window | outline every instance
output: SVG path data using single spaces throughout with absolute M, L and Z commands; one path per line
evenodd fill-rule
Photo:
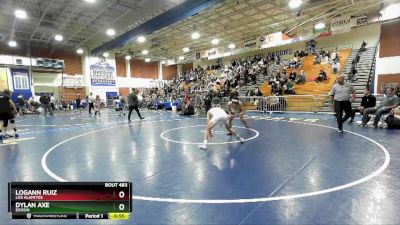
M 29 81 L 28 76 L 29 75 L 14 75 L 14 89 L 17 90 L 26 90 L 30 89 Z

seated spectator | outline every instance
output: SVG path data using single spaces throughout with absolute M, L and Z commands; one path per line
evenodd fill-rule
M 263 96 L 263 94 L 258 87 L 255 89 L 255 96 Z
M 285 84 L 285 89 L 284 87 L 285 91 L 285 94 L 295 94 L 294 88 L 294 84 L 293 81 L 290 81 Z
M 313 65 L 314 63 L 314 65 L 317 64 L 321 64 L 321 57 L 318 53 L 315 57 Z
M 332 72 L 333 74 L 337 74 L 340 69 L 340 65 L 339 61 L 335 61 L 337 62 L 333 62 L 332 67 Z
M 297 75 L 295 71 L 292 71 L 289 76 L 289 80 L 295 81 L 293 80 L 295 80 Z
M 295 83 L 298 84 L 304 84 L 306 81 L 306 77 L 304 71 L 305 70 L 301 70 L 301 72 L 296 76 Z
M 325 71 L 321 69 L 319 74 L 317 78 L 316 79 L 317 84 L 318 82 L 322 82 L 326 80 L 327 80 L 327 75 Z
M 364 110 L 370 108 L 372 108 L 376 106 L 376 97 L 370 93 L 370 88 L 368 87 L 364 89 L 364 95 L 362 98 L 361 104 L 359 107 L 355 108 L 352 109 L 352 114 L 351 119 L 349 122 L 349 124 L 353 122 L 354 121 L 355 113 L 357 112 L 361 112 L 359 113 L 363 114 Z
M 362 124 L 364 126 L 367 124 L 368 120 L 370 114 L 375 114 L 374 122 L 373 123 L 371 127 L 376 128 L 381 117 L 384 114 L 388 113 L 393 109 L 399 106 L 399 98 L 395 95 L 394 94 L 394 88 L 389 88 L 387 89 L 386 90 L 386 95 L 384 99 L 382 99 L 378 107 L 371 108 L 365 109 L 363 113 Z

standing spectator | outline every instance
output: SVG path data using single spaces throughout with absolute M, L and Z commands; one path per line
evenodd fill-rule
M 44 109 L 44 116 L 47 116 L 47 112 L 49 111 L 50 115 L 53 115 L 53 111 L 52 111 L 50 98 L 47 93 L 42 96 L 41 96 L 39 100 L 41 104 Z
M 380 119 L 381 118 L 383 114 L 388 113 L 399 105 L 399 98 L 395 95 L 394 94 L 394 88 L 387 88 L 386 91 L 386 97 L 382 100 L 381 101 L 379 106 L 373 108 L 365 109 L 363 113 L 362 125 L 365 126 L 367 123 L 369 116 L 369 114 L 371 114 L 375 113 L 375 116 L 373 124 L 371 127 L 376 128 Z
M 75 99 L 77 110 L 79 110 L 80 113 L 81 111 L 82 106 L 81 103 L 82 102 L 81 99 L 80 94 L 78 94 L 76 100 Z
M 139 102 L 137 95 L 138 91 L 134 89 L 132 89 L 132 93 L 128 96 L 128 100 L 129 110 L 128 117 L 128 121 L 131 122 L 131 119 L 130 121 L 132 111 L 134 110 L 138 113 L 137 114 L 141 120 L 145 118 L 141 116 L 138 108 Z
M 91 91 L 88 97 L 89 110 L 89 114 L 92 114 L 91 110 L 94 109 L 94 101 L 95 99 L 92 92 Z
M 15 107 L 14 103 L 10 100 L 11 92 L 7 89 L 2 92 L 4 93 L 0 93 L 0 144 L 4 143 L 3 142 L 3 138 L 7 137 L 7 129 L 9 119 L 12 127 L 14 131 L 14 137 L 17 138 L 18 136 L 15 121 L 14 119 L 17 113 L 16 107 Z
M 337 121 L 338 127 L 338 132 L 343 133 L 343 124 L 346 120 L 350 118 L 352 114 L 352 111 L 350 99 L 351 98 L 353 102 L 356 96 L 354 87 L 350 84 L 344 82 L 345 78 L 343 75 L 339 75 L 338 82 L 334 85 L 333 86 L 331 91 L 330 92 L 330 96 L 331 94 L 333 101 L 334 99 L 334 110 L 336 114 Z M 345 117 L 343 117 L 343 111 L 346 113 Z
M 17 98 L 16 103 L 17 101 L 17 107 L 16 105 L 17 111 L 18 113 L 23 114 L 23 113 L 25 109 L 25 104 L 26 106 L 25 100 L 23 96 L 24 95 L 19 95 Z
M 372 108 L 376 106 L 376 97 L 372 95 L 371 95 L 369 86 L 364 89 L 364 95 L 362 98 L 361 104 L 359 107 L 355 108 L 352 109 L 352 113 L 351 120 L 348 122 L 351 123 L 354 121 L 355 113 L 357 112 L 361 112 L 359 113 L 363 114 L 364 110 L 370 108 Z
M 96 97 L 94 101 L 95 113 L 95 117 L 97 114 L 97 112 L 100 116 L 101 114 L 100 115 L 101 104 L 101 100 L 99 96 L 100 95 L 96 95 Z

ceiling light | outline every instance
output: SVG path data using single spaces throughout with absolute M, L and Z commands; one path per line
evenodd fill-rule
M 183 52 L 187 53 L 188 52 L 191 50 L 187 47 L 185 47 L 184 49 L 183 47 Z
M 140 43 L 144 43 L 146 40 L 147 39 L 143 36 L 139 36 L 137 39 L 138 42 Z
M 27 17 L 26 11 L 19 9 L 15 11 L 15 16 L 20 19 L 26 19 Z
M 105 52 L 104 54 L 103 52 L 103 57 L 107 58 L 108 56 L 109 58 L 109 53 Z
M 185 59 L 185 57 L 184 56 L 180 56 L 179 59 L 180 61 L 181 59 L 181 61 Z
M 220 40 L 216 38 L 214 39 L 210 42 L 214 45 L 218 45 L 220 41 Z
M 79 48 L 79 50 L 78 48 L 76 52 L 79 54 L 83 54 L 84 50 L 81 48 Z
M 175 62 L 172 60 L 167 60 L 168 65 L 169 64 L 173 64 Z
M 63 36 L 59 34 L 56 34 L 58 35 L 54 35 L 56 36 L 54 37 L 56 41 L 62 41 L 63 40 Z
M 235 44 L 231 44 L 227 47 L 231 49 L 232 49 L 236 48 Z
M 166 64 L 166 62 L 167 61 L 163 60 L 162 59 L 161 64 Z
M 200 38 L 200 34 L 196 31 L 197 32 L 193 32 L 191 36 L 192 39 L 196 39 Z
M 10 47 L 16 47 L 17 45 L 18 44 L 14 41 L 9 41 L 8 44 Z
M 97 0 L 84 0 L 89 3 L 93 3 Z
M 146 58 L 145 61 L 146 62 L 150 62 L 152 60 L 150 58 Z
M 289 7 L 292 9 L 298 8 L 302 3 L 302 0 L 290 0 L 289 3 Z
M 323 22 L 319 22 L 321 23 L 317 23 L 315 26 L 315 29 L 320 30 L 320 29 L 324 29 L 325 28 L 325 24 Z
M 131 60 L 132 57 L 130 55 L 126 55 L 128 56 L 125 56 L 126 61 L 127 60 Z
M 146 55 L 150 52 L 147 50 L 143 50 L 142 53 L 144 55 Z
M 114 36 L 115 34 L 115 30 L 113 29 L 107 29 L 106 34 L 109 36 Z

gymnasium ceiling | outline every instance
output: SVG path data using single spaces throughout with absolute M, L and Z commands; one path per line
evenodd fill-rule
M 29 43 L 32 46 L 63 48 L 76 48 L 81 47 L 89 49 L 93 48 L 112 39 L 105 33 L 108 28 L 113 28 L 116 32 L 116 36 L 131 29 L 177 5 L 185 0 L 96 0 L 93 4 L 82 0 L 0 0 L 0 41 L 7 43 L 11 38 L 19 42 Z M 13 12 L 17 9 L 24 9 L 27 13 L 27 19 L 16 19 Z M 61 43 L 57 43 L 54 39 L 55 34 L 61 34 L 65 37 Z
M 221 39 L 218 48 L 224 51 L 231 42 L 241 46 L 244 40 L 269 34 L 279 31 L 283 31 L 290 36 L 309 31 L 318 22 L 328 22 L 331 18 L 342 15 L 361 15 L 373 12 L 377 13 L 381 6 L 383 0 L 303 0 L 301 7 L 294 10 L 288 7 L 289 0 L 226 0 L 193 16 L 166 27 L 146 36 L 147 41 L 141 44 L 134 42 L 114 51 L 121 55 L 130 55 L 140 58 L 148 57 L 157 60 L 171 58 L 175 59 L 184 54 L 181 49 L 189 46 L 191 55 L 195 52 L 212 48 L 211 39 L 216 38 Z M 185 0 L 98 0 L 94 3 L 88 3 L 82 0 L 0 0 L 0 41 L 7 42 L 12 37 L 18 41 L 28 42 L 32 46 L 44 46 L 56 48 L 77 48 L 82 47 L 88 50 L 95 48 L 127 31 L 139 26 L 148 20 L 183 2 Z M 13 14 L 16 8 L 23 8 L 27 11 L 29 19 L 23 20 L 16 19 Z M 105 33 L 106 28 L 113 28 L 117 31 L 115 37 L 108 37 Z M 64 35 L 64 41 L 55 44 L 54 36 L 57 32 Z M 191 33 L 195 30 L 201 34 L 201 38 L 195 40 L 191 39 Z M 149 55 L 143 56 L 140 52 L 144 49 L 149 50 Z

